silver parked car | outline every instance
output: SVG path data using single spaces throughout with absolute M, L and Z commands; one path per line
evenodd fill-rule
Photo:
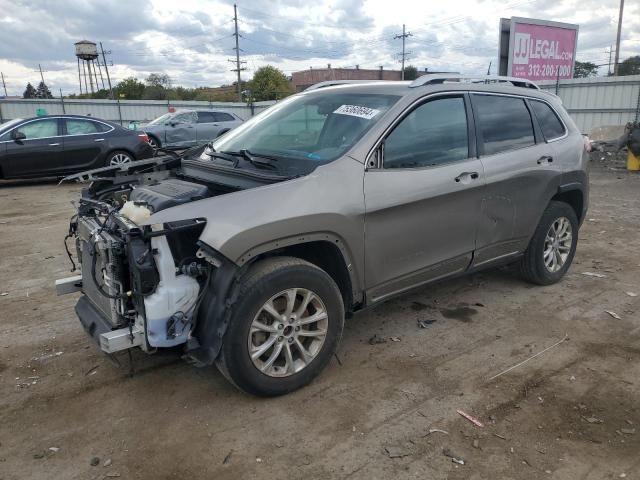
M 215 110 L 180 110 L 173 113 L 166 113 L 141 128 L 149 137 L 149 142 L 153 148 L 182 148 L 205 144 L 241 124 L 243 120 L 238 116 L 230 112 Z
M 59 293 L 83 289 L 76 310 L 79 320 L 107 354 L 136 347 L 150 353 L 159 348 L 183 345 L 186 357 L 200 366 L 215 364 L 232 383 L 248 393 L 267 396 L 287 393 L 307 384 L 325 367 L 338 346 L 346 316 L 415 287 L 450 277 L 508 263 L 517 263 L 527 281 L 544 286 L 559 281 L 571 265 L 588 202 L 587 154 L 582 136 L 557 97 L 520 78 L 498 77 L 423 76 L 413 82 L 324 83 L 285 99 L 218 140 L 184 155 L 137 162 L 126 167 L 88 172 L 75 178 L 94 180 L 84 192 L 70 231 L 76 234 L 83 275 L 59 281 Z

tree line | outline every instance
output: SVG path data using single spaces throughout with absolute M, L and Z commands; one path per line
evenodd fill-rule
M 119 99 L 136 100 L 189 100 L 212 101 L 238 101 L 237 88 L 237 83 L 222 86 L 217 88 L 207 87 L 188 88 L 180 86 L 173 86 L 169 75 L 162 73 L 152 73 L 143 81 L 135 77 L 128 77 L 117 83 L 114 88 L 114 96 Z M 258 69 L 251 80 L 241 82 L 240 88 L 242 92 L 243 101 L 249 102 L 268 100 L 277 100 L 292 94 L 293 90 L 287 77 L 281 70 L 271 66 L 266 66 Z M 36 90 L 30 82 L 24 91 L 23 98 L 54 98 L 45 83 L 41 81 Z M 73 93 L 67 98 L 78 99 L 86 98 L 101 99 L 111 98 L 111 92 L 107 89 L 100 89 L 94 93 L 78 95 Z
M 640 74 L 640 56 L 633 56 L 624 60 L 618 64 L 618 76 L 636 75 Z M 576 61 L 574 68 L 574 78 L 584 78 L 597 76 L 599 66 L 592 62 L 584 62 Z

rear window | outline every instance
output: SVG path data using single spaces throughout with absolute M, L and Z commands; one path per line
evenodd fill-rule
M 547 104 L 543 102 L 534 100 L 530 100 L 531 105 L 544 136 L 547 141 L 563 136 L 566 131 L 564 126 L 552 108 Z
M 535 144 L 534 132 L 531 117 L 523 98 L 491 95 L 474 94 L 474 107 L 477 113 L 480 125 L 480 131 L 482 135 L 485 155 L 491 155 L 506 151 L 530 146 Z

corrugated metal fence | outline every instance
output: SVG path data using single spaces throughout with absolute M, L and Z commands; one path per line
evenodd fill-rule
M 89 115 L 93 117 L 116 122 L 126 126 L 133 121 L 144 124 L 168 112 L 170 108 L 181 109 L 212 109 L 229 111 L 236 114 L 245 120 L 276 102 L 257 102 L 252 106 L 242 103 L 195 101 L 166 101 L 144 100 L 122 100 L 118 101 L 110 100 L 84 99 L 80 100 L 60 99 L 43 100 L 6 98 L 8 99 L 0 99 L 0 123 L 17 118 L 27 118 L 36 116 L 38 109 L 42 109 L 49 115 L 69 114 L 82 115 Z
M 0 99 L 0 122 L 18 118 L 28 118 L 36 115 L 37 109 L 42 108 L 49 114 L 69 114 L 88 115 L 120 123 L 126 126 L 132 120 L 143 124 L 167 112 L 169 108 L 206 108 L 228 110 L 246 119 L 275 102 L 257 102 L 252 108 L 243 103 L 181 101 L 125 100 L 119 102 L 110 100 L 44 100 Z M 622 125 L 634 119 L 640 90 L 640 75 L 633 76 L 584 78 L 560 81 L 557 85 L 555 81 L 544 81 L 539 83 L 542 89 L 558 94 L 580 129 L 587 134 L 595 127 L 615 125 Z
M 640 74 L 631 76 L 583 78 L 559 81 L 557 93 L 562 100 L 565 107 L 583 133 L 588 133 L 595 127 L 623 125 L 635 118 L 640 92 Z M 552 93 L 556 93 L 556 82 L 552 81 L 539 82 L 540 87 Z

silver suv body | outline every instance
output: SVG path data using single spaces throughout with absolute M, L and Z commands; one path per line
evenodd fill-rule
M 588 201 L 587 157 L 582 136 L 557 98 L 517 79 L 485 79 L 480 83 L 458 78 L 422 77 L 414 82 L 375 82 L 318 86 L 282 101 L 205 148 L 195 149 L 180 158 L 154 159 L 152 173 L 148 162 L 138 162 L 125 170 L 90 172 L 77 178 L 94 180 L 84 192 L 77 221 L 71 228 L 78 236 L 78 254 L 82 261 L 82 276 L 60 282 L 59 291 L 85 290 L 76 310 L 83 324 L 107 353 L 137 346 L 147 351 L 185 343 L 186 355 L 201 366 L 216 363 L 225 376 L 244 391 L 261 395 L 279 395 L 303 386 L 319 373 L 337 347 L 346 315 L 423 284 L 496 265 L 517 262 L 526 280 L 542 285 L 558 281 L 570 266 Z
M 141 128 L 149 137 L 149 143 L 155 148 L 184 148 L 205 144 L 241 124 L 243 120 L 233 113 L 224 111 L 204 109 L 200 110 L 181 110 L 163 115 L 152 121 Z

